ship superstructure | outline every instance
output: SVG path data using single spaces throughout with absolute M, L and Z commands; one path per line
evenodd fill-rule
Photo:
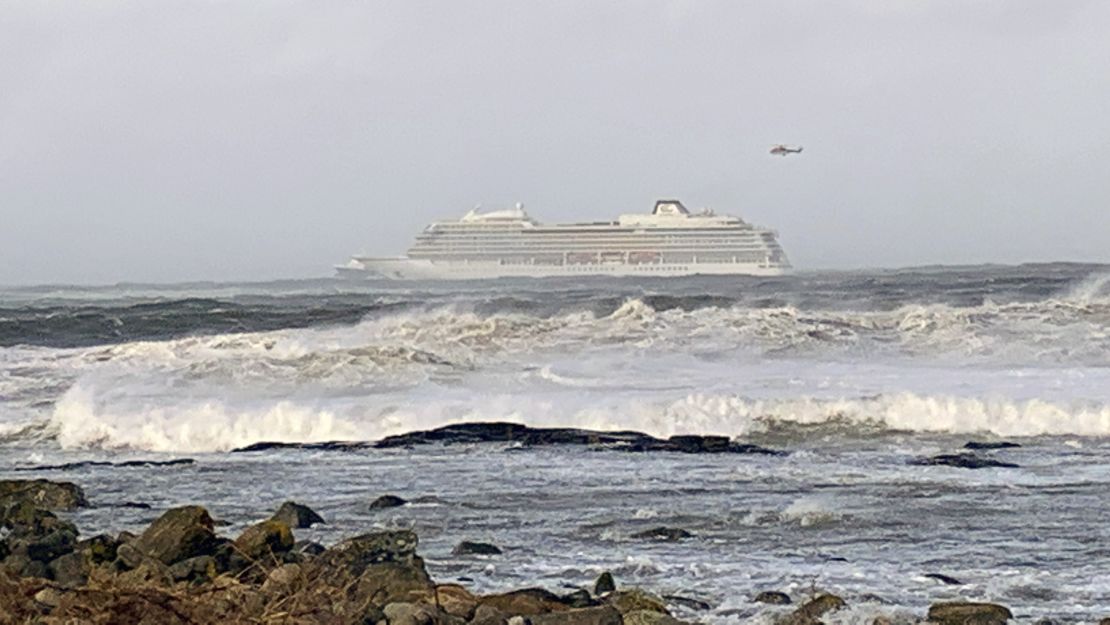
M 471 211 L 458 220 L 432 222 L 419 236 L 403 258 L 353 257 L 349 263 L 338 268 L 341 274 L 350 277 L 375 277 L 395 279 L 466 279 L 594 275 L 617 276 L 670 276 L 707 274 L 780 275 L 791 268 L 774 231 L 754 226 L 737 217 L 718 215 L 708 210 L 692 213 L 678 200 L 659 200 L 650 214 L 624 214 L 614 221 L 544 225 L 529 217 L 520 204 L 513 209 L 485 212 Z

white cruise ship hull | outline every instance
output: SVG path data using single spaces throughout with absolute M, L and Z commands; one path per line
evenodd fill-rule
M 718 275 L 770 276 L 785 275 L 789 270 L 789 266 L 733 262 L 723 263 L 596 263 L 549 265 L 472 261 L 468 262 L 436 261 L 403 258 L 359 258 L 349 264 L 337 267 L 338 276 L 354 279 L 430 280 L 471 280 L 505 278 L 530 278 L 592 276 L 620 277 Z

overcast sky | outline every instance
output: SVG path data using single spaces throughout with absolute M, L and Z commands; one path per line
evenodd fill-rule
M 492 208 L 521 201 L 539 221 L 594 220 L 649 209 L 657 197 L 674 197 L 775 228 L 796 267 L 807 268 L 1061 260 L 1110 261 L 1110 1 L 787 1 L 319 2 L 8 2 L 0 4 L 0 283 L 216 280 L 324 276 L 353 252 L 398 255 L 429 220 L 459 216 L 477 203 Z M 766 153 L 775 142 L 802 144 L 805 153 L 781 159 Z

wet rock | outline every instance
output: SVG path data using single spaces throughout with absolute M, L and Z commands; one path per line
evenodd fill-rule
M 963 585 L 963 583 L 957 579 L 950 576 L 938 573 L 926 573 L 923 577 L 935 580 L 947 585 Z
M 599 575 L 594 585 L 594 594 L 597 596 L 605 595 L 616 590 L 615 580 L 609 571 L 605 571 Z
M 47 568 L 52 579 L 59 585 L 65 588 L 75 588 L 86 584 L 88 577 L 90 566 L 84 554 L 80 552 L 72 552 L 56 558 L 50 562 Z
M 792 603 L 791 598 L 785 593 L 777 591 L 763 591 L 756 595 L 753 602 L 775 605 L 787 605 Z
M 190 457 L 165 461 L 151 460 L 134 460 L 119 462 L 97 461 L 84 461 L 52 465 L 38 465 L 30 467 L 21 467 L 14 469 L 18 471 L 60 471 L 84 469 L 95 467 L 113 467 L 132 468 L 165 467 L 191 465 L 195 462 Z
M 582 589 L 578 589 L 560 597 L 560 599 L 563 603 L 572 608 L 579 608 L 592 607 L 598 605 L 598 602 L 594 600 L 589 591 Z
M 550 612 L 567 610 L 568 606 L 555 594 L 543 589 L 535 588 L 530 588 L 499 594 L 486 596 L 480 599 L 481 604 L 493 607 L 510 616 L 528 616 Z
M 412 563 L 416 558 L 417 536 L 414 532 L 403 530 L 365 534 L 347 539 L 327 550 L 320 556 L 328 566 L 344 567 L 351 575 L 359 576 L 369 565 L 385 563 Z
M 642 610 L 654 611 L 664 614 L 670 614 L 663 600 L 640 589 L 630 589 L 612 592 L 607 599 L 607 603 L 613 606 L 622 614 Z
M 325 523 L 324 519 L 309 507 L 292 501 L 286 501 L 279 508 L 272 517 L 272 520 L 284 522 L 288 527 L 293 529 L 308 528 L 315 524 L 321 524 Z
M 68 511 L 89 505 L 83 491 L 79 486 L 69 482 L 55 482 L 43 479 L 35 480 L 0 480 L 0 505 L 8 503 L 25 502 L 42 509 Z
M 282 521 L 272 520 L 267 520 L 249 527 L 234 541 L 235 549 L 249 560 L 271 560 L 291 550 L 294 544 L 293 536 L 288 525 Z
M 404 505 L 408 502 L 400 497 L 393 495 L 383 495 L 374 500 L 369 506 L 369 510 L 387 509 L 389 508 L 400 507 Z
M 453 549 L 452 554 L 456 556 L 467 555 L 498 555 L 502 554 L 502 550 L 493 544 L 473 541 L 462 541 Z
M 964 446 L 965 449 L 974 450 L 990 450 L 1014 448 L 1021 448 L 1020 444 L 1008 441 L 969 441 Z
M 167 566 L 188 558 L 205 555 L 211 555 L 219 542 L 213 531 L 213 521 L 206 510 L 199 506 L 186 506 L 170 509 L 157 519 L 136 539 L 129 544 L 140 554 L 153 558 Z
M 614 608 L 610 606 L 597 606 L 544 613 L 531 616 L 528 620 L 533 625 L 622 625 L 622 615 Z
M 200 583 L 209 582 L 218 575 L 217 561 L 213 556 L 203 555 L 185 559 L 168 567 L 168 574 L 174 581 L 183 582 Z
M 319 543 L 313 541 L 303 540 L 294 542 L 293 551 L 299 553 L 309 556 L 316 556 L 325 552 L 326 548 Z
M 943 454 L 917 460 L 912 464 L 925 465 L 939 465 L 970 469 L 991 468 L 1019 468 L 1019 465 L 1002 461 L 972 453 Z
M 1108 618 L 1104 618 L 1099 621 L 1099 625 L 1110 625 L 1110 617 L 1106 617 Z
M 233 449 L 231 453 L 262 452 L 289 449 L 296 449 L 316 451 L 332 451 L 343 452 L 358 451 L 374 447 L 374 443 L 366 442 L 336 441 L 331 441 L 312 443 L 293 443 L 264 441 Z
M 821 594 L 803 604 L 779 624 L 782 625 L 813 625 L 821 622 L 821 617 L 831 612 L 845 608 L 847 604 L 844 600 L 837 596 L 830 594 Z
M 934 604 L 928 610 L 928 621 L 940 625 L 1003 625 L 1009 620 L 1013 618 L 1011 611 L 1005 607 L 997 604 L 973 602 L 946 602 Z
M 711 609 L 712 607 L 709 603 L 698 599 L 676 595 L 664 595 L 663 598 L 668 604 L 681 606 L 690 610 L 699 611 L 706 611 Z
M 566 445 L 598 446 L 617 450 L 635 452 L 735 453 L 762 453 L 778 455 L 783 453 L 754 445 L 738 444 L 731 441 L 726 437 L 712 436 L 678 436 L 663 440 L 637 431 L 601 431 L 571 428 L 533 428 L 519 424 L 503 422 L 457 424 L 426 431 L 418 431 L 385 438 L 374 444 L 378 448 L 410 447 L 415 445 L 430 444 L 518 443 L 526 447 L 537 446 Z
M 146 510 L 153 509 L 151 505 L 146 503 L 140 502 L 125 501 L 121 503 L 117 504 L 117 507 L 134 509 L 139 509 Z
M 661 527 L 657 527 L 641 532 L 632 535 L 633 538 L 660 541 L 677 541 L 685 539 L 692 538 L 693 534 L 680 528 Z

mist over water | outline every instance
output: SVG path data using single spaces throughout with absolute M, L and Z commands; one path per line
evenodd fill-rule
M 358 527 L 415 524 L 437 572 L 476 578 L 479 588 L 499 589 L 541 580 L 566 584 L 614 567 L 621 577 L 712 600 L 712 622 L 752 615 L 754 608 L 736 596 L 770 588 L 804 588 L 813 581 L 859 595 L 875 592 L 898 605 L 917 607 L 950 593 L 922 575 L 937 571 L 971 580 L 959 593 L 1011 601 L 1034 615 L 1091 616 L 1110 601 L 1107 587 L 1092 580 L 1102 558 L 1086 536 L 1101 523 L 1089 502 L 1110 496 L 1107 455 L 1110 432 L 1110 267 L 1063 264 L 800 274 L 782 278 L 498 282 L 483 284 L 356 283 L 325 280 L 268 284 L 123 285 L 99 288 L 38 287 L 0 291 L 0 471 L 74 460 L 185 455 L 198 458 L 198 467 L 133 471 L 97 467 L 58 475 L 80 481 L 103 502 L 138 499 L 161 505 L 202 500 L 235 524 L 246 524 L 280 498 L 297 497 L 317 504 L 337 520 L 315 537 L 330 540 Z M 497 420 L 533 425 L 637 430 L 655 435 L 722 434 L 789 452 L 779 458 L 647 456 L 577 450 L 537 450 L 515 454 L 494 446 L 335 454 L 292 450 L 267 454 L 226 453 L 255 442 L 363 441 L 458 422 Z M 912 463 L 981 438 L 1020 442 L 1022 448 L 995 453 L 1021 468 L 972 471 Z M 492 571 L 445 555 L 462 534 L 514 546 L 506 566 Z M 625 558 L 631 531 L 657 525 L 685 526 L 700 537 L 694 546 L 652 546 L 645 555 Z M 364 498 L 394 491 L 433 497 L 433 503 L 385 518 L 367 516 Z M 78 520 L 125 529 L 143 522 L 138 513 L 92 509 Z M 1045 526 L 1046 508 L 1060 515 Z

